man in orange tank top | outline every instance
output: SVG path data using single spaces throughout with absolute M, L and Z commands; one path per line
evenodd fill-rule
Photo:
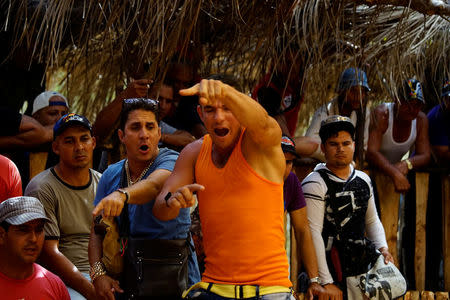
M 285 159 L 280 145 L 281 131 L 277 123 L 256 101 L 232 87 L 237 85 L 233 79 L 226 76 L 216 75 L 188 89 L 180 90 L 182 96 L 199 95 L 198 112 L 208 132 L 205 137 L 190 144 L 184 148 L 177 161 L 173 172 L 166 182 L 152 211 L 158 219 L 167 220 L 175 218 L 181 208 L 194 206 L 195 202 L 194 193 L 198 193 L 198 200 L 206 259 L 202 282 L 193 287 L 200 290 L 196 299 L 294 299 L 291 293 L 287 259 L 284 246 L 283 209 L 283 178 L 285 167 Z

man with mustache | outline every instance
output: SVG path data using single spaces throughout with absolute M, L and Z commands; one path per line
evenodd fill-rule
M 46 235 L 41 258 L 44 265 L 63 279 L 68 288 L 72 299 L 95 299 L 95 290 L 89 279 L 88 245 L 92 218 L 91 214 L 98 182 L 101 174 L 91 169 L 93 152 L 96 142 L 92 134 L 92 128 L 90 122 L 83 116 L 71 113 L 58 120 L 54 127 L 54 140 L 52 146 L 53 151 L 59 156 L 59 162 L 55 167 L 45 170 L 32 179 L 25 190 L 25 195 L 33 196 L 37 198 L 43 203 L 47 216 L 52 222 L 46 224 L 44 229 Z
M 0 289 L 2 292 L 2 299 L 35 299 L 70 300 L 69 295 L 65 286 L 61 279 L 35 262 L 39 255 L 42 249 L 44 241 L 44 226 L 46 222 L 51 221 L 46 217 L 44 209 L 40 201 L 33 197 L 25 197 L 21 196 L 8 199 L 0 204 Z
M 103 218 L 119 216 L 118 222 L 119 228 L 128 227 L 126 243 L 129 247 L 123 252 L 124 258 L 124 273 L 131 268 L 132 262 L 138 256 L 137 252 L 148 254 L 140 245 L 136 246 L 138 251 L 131 251 L 132 245 L 132 240 L 139 238 L 153 244 L 156 248 L 163 249 L 165 242 L 172 240 L 182 240 L 189 241 L 184 245 L 193 247 L 192 242 L 188 234 L 190 223 L 189 209 L 183 209 L 176 218 L 167 222 L 161 222 L 153 216 L 152 211 L 154 200 L 159 193 L 165 181 L 171 173 L 178 157 L 178 153 L 167 148 L 157 148 L 161 137 L 161 130 L 159 126 L 158 102 L 152 99 L 140 98 L 124 99 L 120 118 L 119 139 L 126 148 L 127 158 L 110 165 L 102 175 L 94 202 L 96 206 L 93 212 L 94 217 L 102 213 Z M 120 281 L 115 280 L 113 274 L 108 273 L 104 264 L 106 252 L 102 242 L 108 237 L 93 226 L 89 247 L 89 260 L 91 264 L 91 276 L 99 299 L 114 299 L 115 295 L 119 299 L 179 299 L 181 292 L 169 288 L 169 282 L 163 284 L 151 292 L 142 291 L 137 285 L 138 281 L 147 282 L 152 280 L 151 275 L 145 272 L 145 267 L 141 280 L 133 278 L 138 272 L 130 272 L 129 276 L 122 274 Z M 180 281 L 175 275 L 172 279 L 181 285 L 187 284 L 183 289 L 196 282 L 200 279 L 195 252 L 192 248 L 187 258 L 187 279 L 184 275 Z M 170 258 L 168 249 L 158 261 L 166 261 Z M 142 260 L 155 260 L 154 256 L 150 257 L 143 256 Z M 128 214 L 129 224 L 127 224 L 125 212 Z M 162 274 L 152 275 L 158 277 Z

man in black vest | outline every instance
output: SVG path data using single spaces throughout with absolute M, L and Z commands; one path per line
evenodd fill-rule
M 315 168 L 303 181 L 302 186 L 307 205 L 307 213 L 318 262 L 320 282 L 328 292 L 330 299 L 342 299 L 345 288 L 346 277 L 353 276 L 366 272 L 377 259 L 381 252 L 386 263 L 394 260 L 388 250 L 384 230 L 376 211 L 370 178 L 364 173 L 354 169 L 352 163 L 355 146 L 354 139 L 355 129 L 349 117 L 337 116 L 331 116 L 322 122 L 319 134 L 322 142 L 321 147 L 326 159 L 326 163 L 320 163 Z M 333 254 L 333 248 L 337 249 L 339 260 L 339 267 L 336 263 L 336 258 Z

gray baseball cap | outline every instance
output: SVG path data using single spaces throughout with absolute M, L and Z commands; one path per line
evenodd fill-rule
M 42 204 L 36 197 L 23 196 L 16 197 L 10 198 L 0 203 L 0 223 L 4 221 L 12 225 L 21 225 L 30 221 L 38 219 L 42 219 L 46 221 L 51 221 L 46 216 L 44 208 Z

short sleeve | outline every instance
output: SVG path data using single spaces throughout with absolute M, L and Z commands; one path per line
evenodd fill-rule
M 38 188 L 29 188 L 34 183 L 30 182 L 29 186 L 27 186 L 26 192 L 27 196 L 35 197 L 40 200 L 44 207 L 47 218 L 51 220 L 51 222 L 46 222 L 44 229 L 46 239 L 59 239 L 60 235 L 59 226 L 58 228 L 59 221 L 57 217 L 58 205 L 58 200 L 50 188 L 49 189 L 45 183 Z
M 301 184 L 296 175 L 292 172 L 288 175 L 288 177 L 285 183 L 286 187 L 286 197 L 289 197 L 286 202 L 287 204 L 286 211 L 291 212 L 300 209 L 306 206 L 306 204 L 302 189 Z
M 164 169 L 172 172 L 175 165 L 175 163 L 178 158 L 178 152 L 165 148 L 163 148 L 159 150 L 162 152 L 160 154 L 155 161 L 153 170 L 150 171 L 152 172 L 158 169 Z

